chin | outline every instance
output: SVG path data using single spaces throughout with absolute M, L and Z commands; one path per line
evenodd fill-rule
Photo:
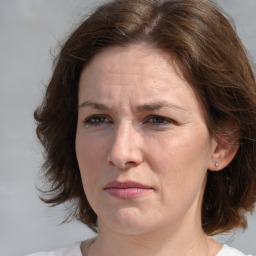
M 138 208 L 132 207 L 126 207 L 128 208 L 123 208 L 119 209 L 114 213 L 109 213 L 109 219 L 106 215 L 105 218 L 101 220 L 106 224 L 112 229 L 119 233 L 130 235 L 137 235 L 142 234 L 150 230 L 150 225 L 148 224 L 153 222 L 153 219 L 148 219 Z M 101 226 L 101 224 L 100 217 L 98 222 L 99 230 Z

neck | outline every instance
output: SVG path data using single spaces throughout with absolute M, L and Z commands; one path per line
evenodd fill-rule
M 103 229 L 99 224 L 99 234 L 95 242 L 89 247 L 88 256 L 110 256 L 114 255 L 131 256 L 129 255 L 138 256 L 185 256 L 208 256 L 209 248 L 209 243 L 208 239 L 201 228 L 196 228 L 196 226 L 189 228 L 189 226 L 184 227 L 184 229 L 180 227 L 175 231 L 169 227 L 163 227 L 158 229 L 154 229 L 154 231 L 141 234 L 127 235 L 114 232 L 105 227 Z

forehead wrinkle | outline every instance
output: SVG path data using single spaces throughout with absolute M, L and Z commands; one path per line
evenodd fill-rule
M 124 83 L 125 77 L 137 77 L 142 79 L 144 78 L 148 78 L 152 79 L 150 84 L 152 84 L 156 85 L 159 80 L 159 82 L 161 81 L 170 83 L 174 88 L 183 85 L 191 87 L 190 86 L 186 80 L 184 78 L 180 72 L 173 67 L 169 67 L 167 68 L 158 68 L 157 70 L 153 69 L 147 70 L 148 69 L 143 69 L 140 71 L 136 70 L 132 70 L 134 71 L 130 73 L 127 73 L 127 69 L 126 71 L 119 71 L 109 70 L 108 73 L 114 77 L 115 76 L 119 76 L 119 79 L 121 79 L 120 85 L 130 85 L 126 83 Z M 148 83 L 151 81 L 143 80 L 139 80 L 136 82 L 140 83 L 138 85 L 141 83 L 146 84 L 144 83 Z M 115 80 L 114 84 L 119 85 Z M 181 81 L 184 82 L 181 85 Z M 179 80 L 180 78 L 182 80 L 180 81 Z M 160 76 L 158 75 L 161 74 Z
M 131 85 L 136 87 L 145 86 L 152 86 L 157 89 L 158 88 L 157 84 L 160 83 L 169 83 L 171 88 L 177 88 L 182 85 L 177 81 L 173 79 L 170 79 L 170 77 L 164 76 L 158 77 L 156 74 L 148 73 L 129 74 L 125 73 L 111 73 L 112 76 L 113 74 L 113 78 L 110 78 L 108 82 L 109 83 L 116 86 L 121 87 L 131 86 Z M 105 81 L 101 80 L 99 84 L 103 83 L 105 87 L 106 85 L 106 79 Z M 129 81 L 129 77 L 134 77 L 134 79 Z M 116 75 L 119 77 L 114 77 Z
M 141 71 L 140 69 L 139 71 L 134 69 L 133 72 L 134 73 L 127 73 L 127 70 L 123 71 L 116 71 L 112 68 L 113 69 L 108 71 L 108 72 L 113 75 L 119 75 L 136 76 L 150 76 L 154 77 L 157 75 L 158 79 L 159 77 L 159 72 L 163 74 L 166 73 L 169 76 L 165 76 L 163 75 L 163 78 L 170 78 L 170 73 L 173 77 L 174 74 L 181 76 L 181 75 L 176 73 L 178 72 L 172 68 L 172 67 L 168 69 L 169 68 L 160 68 L 160 66 L 157 70 L 152 68 L 148 69 L 141 67 Z

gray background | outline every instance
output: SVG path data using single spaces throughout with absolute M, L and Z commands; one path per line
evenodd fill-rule
M 87 13 L 97 4 L 93 1 L 71 0 L 0 0 L 0 171 L 1 175 L 0 182 L 0 256 L 13 256 L 24 255 L 30 252 L 51 249 L 69 245 L 77 241 L 90 237 L 94 234 L 84 226 L 74 221 L 69 224 L 59 225 L 63 216 L 63 206 L 56 209 L 49 209 L 39 200 L 35 186 L 40 184 L 38 173 L 42 160 L 42 150 L 35 136 L 35 124 L 33 120 L 33 111 L 40 101 L 44 87 L 47 83 L 51 72 L 52 58 L 50 49 L 54 50 L 59 40 L 64 38 L 68 33 L 80 20 Z M 234 18 L 238 32 L 255 62 L 256 59 L 256 0 L 219 0 L 218 3 Z M 218 239 L 247 253 L 256 253 L 256 214 L 249 217 L 249 229 L 245 232 L 239 231 L 227 235 L 219 236 Z

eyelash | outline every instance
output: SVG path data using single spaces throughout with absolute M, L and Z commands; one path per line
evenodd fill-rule
M 147 118 L 147 122 L 153 125 L 154 124 L 156 124 L 162 126 L 171 124 L 174 122 L 170 119 L 162 116 L 156 115 L 152 115 Z M 156 122 L 151 122 L 148 120 L 152 119 L 150 120 L 154 119 L 155 121 Z
M 95 115 L 91 116 L 85 119 L 83 123 L 87 126 L 89 126 L 96 127 L 101 125 L 104 124 L 112 123 L 113 122 L 109 120 L 106 116 L 100 115 Z
M 142 123 L 144 124 L 148 124 L 154 126 L 164 126 L 169 125 L 173 123 L 173 120 L 170 119 L 162 116 L 156 115 L 150 115 L 144 119 Z M 105 116 L 101 115 L 94 115 L 85 119 L 83 122 L 87 127 L 91 126 L 92 127 L 97 127 L 106 124 L 112 124 L 113 122 Z

